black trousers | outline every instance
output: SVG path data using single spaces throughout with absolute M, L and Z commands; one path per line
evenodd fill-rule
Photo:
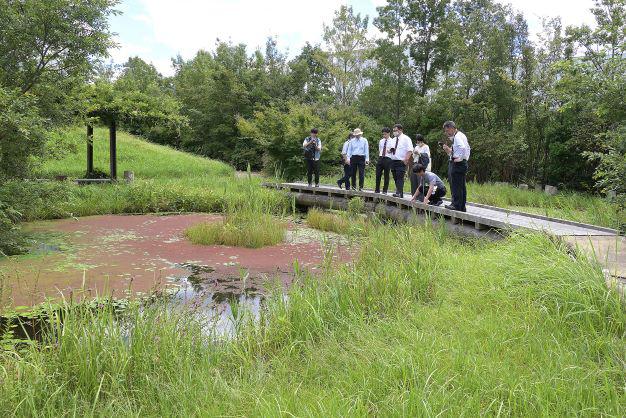
M 406 171 L 406 166 L 403 160 L 391 160 L 391 169 L 393 176 L 396 188 L 396 193 L 403 197 L 404 178 Z
M 311 185 L 312 183 L 312 179 L 314 173 L 315 179 L 315 184 L 319 186 L 319 160 L 310 159 L 306 159 L 307 169 L 307 176 L 308 184 Z
M 436 189 L 429 198 L 430 204 L 434 204 L 442 201 L 442 199 L 446 194 L 446 188 L 444 187 L 437 187 Z M 428 187 L 423 186 L 425 185 L 420 185 L 417 190 L 418 190 L 422 197 L 422 201 L 428 191 Z
M 357 169 L 359 176 L 359 188 L 361 189 L 363 188 L 365 173 L 365 156 L 361 155 L 353 155 L 350 159 L 352 186 L 354 189 L 356 186 L 356 181 Z
M 457 210 L 466 211 L 466 202 L 467 198 L 466 183 L 466 174 L 468 170 L 468 164 L 466 160 L 459 162 L 449 161 L 448 173 L 451 189 L 452 197 L 451 195 L 452 204 Z
M 346 189 L 350 189 L 350 188 L 351 166 L 347 164 L 343 164 L 344 176 L 342 177 L 338 180 L 338 184 L 340 185 L 345 183 L 345 187 Z
M 387 193 L 389 184 L 389 180 L 391 165 L 392 160 L 388 157 L 380 157 L 376 165 L 375 180 L 375 190 L 377 193 L 380 192 L 380 187 L 381 177 L 384 177 L 383 184 L 383 193 Z
M 409 179 L 410 177 L 411 195 L 413 196 L 421 184 L 421 181 L 417 175 L 411 171 L 410 174 Z

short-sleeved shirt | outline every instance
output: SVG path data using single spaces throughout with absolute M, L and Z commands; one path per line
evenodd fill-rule
M 412 152 L 413 146 L 410 138 L 406 134 L 402 134 L 395 138 L 392 138 L 388 144 L 387 150 L 387 156 L 394 160 L 403 160 L 406 158 L 407 152 Z M 395 148 L 395 153 L 391 153 L 390 149 Z
M 322 143 L 321 145 L 321 140 L 318 136 L 317 141 L 317 146 L 315 150 L 315 153 L 314 160 L 320 160 L 321 153 L 321 149 Z M 303 144 L 303 148 L 305 148 L 308 141 L 313 138 L 308 137 L 304 139 Z
M 429 147 L 427 144 L 423 144 L 422 146 L 416 145 L 413 151 L 413 159 L 414 163 L 418 162 L 420 154 L 425 153 L 428 155 L 429 159 L 429 163 L 427 167 L 426 166 L 426 171 L 431 171 L 431 165 L 432 167 L 431 160 L 432 160 Z
M 466 160 L 469 160 L 470 154 L 470 146 L 467 137 L 461 131 L 457 131 L 455 135 L 451 138 L 453 142 L 452 148 L 452 152 L 450 156 L 451 160 L 458 158 Z
M 422 180 L 425 187 L 430 185 L 432 184 L 438 188 L 441 188 L 446 187 L 445 186 L 442 180 L 435 174 L 429 171 L 425 171 Z

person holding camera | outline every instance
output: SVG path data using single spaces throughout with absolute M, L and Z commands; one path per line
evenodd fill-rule
M 322 146 L 321 141 L 318 137 L 318 128 L 313 128 L 310 132 L 310 136 L 303 140 L 304 157 L 307 167 L 307 175 L 308 185 L 312 186 L 312 178 L 314 173 L 315 179 L 315 187 L 319 187 L 319 165 Z
M 353 133 L 349 133 L 347 138 L 343 145 L 341 153 L 341 161 L 343 166 L 344 172 L 344 176 L 337 180 L 337 184 L 340 190 L 345 182 L 346 191 L 350 189 L 350 183 L 351 171 L 350 162 L 347 156 L 349 143 L 353 137 Z
M 466 186 L 466 174 L 468 170 L 468 160 L 470 156 L 470 147 L 466 135 L 457 129 L 456 124 L 452 121 L 446 121 L 443 126 L 446 136 L 453 142 L 451 147 L 444 143 L 442 147 L 449 157 L 448 176 L 452 194 L 452 204 L 444 206 L 448 209 L 465 212 L 467 195 Z
M 399 124 L 395 124 L 393 130 L 393 134 L 396 139 L 391 141 L 391 148 L 387 151 L 387 155 L 391 158 L 391 171 L 392 171 L 396 188 L 396 192 L 392 196 L 403 198 L 403 193 L 404 179 L 406 172 L 413 150 L 413 145 L 409 137 L 403 133 L 403 127 Z
M 391 130 L 386 127 L 382 129 L 383 138 L 379 141 L 379 151 L 375 174 L 375 192 L 380 194 L 380 187 L 381 177 L 384 177 L 383 189 L 383 193 L 386 194 L 388 189 L 391 160 L 387 153 L 387 151 L 390 145 L 390 134 Z
M 417 133 L 416 137 L 416 144 L 413 150 L 413 163 L 416 164 L 418 163 L 423 165 L 426 171 L 431 171 L 431 156 L 429 146 L 425 143 L 423 135 Z M 414 195 L 419 185 L 420 180 L 412 169 L 410 175 L 411 191 L 411 195 Z
M 429 171 L 427 171 L 425 166 L 419 163 L 414 165 L 412 172 L 420 179 L 421 184 L 414 193 L 412 197 L 412 201 L 416 201 L 419 196 L 423 196 L 423 203 L 426 204 L 437 206 L 441 205 L 443 196 L 445 196 L 446 192 L 445 184 L 443 182 L 437 175 Z M 426 191 L 426 185 L 428 185 L 428 189 Z
M 353 190 L 356 188 L 356 175 L 358 169 L 359 177 L 359 190 L 361 191 L 363 187 L 365 174 L 365 166 L 369 164 L 369 147 L 367 139 L 361 135 L 364 133 L 357 127 L 353 132 L 353 137 L 348 146 L 347 156 L 350 162 L 352 183 Z

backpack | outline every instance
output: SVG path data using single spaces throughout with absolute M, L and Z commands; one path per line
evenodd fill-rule
M 429 166 L 430 160 L 429 155 L 426 153 L 420 153 L 417 161 L 415 162 L 423 165 L 425 168 Z
M 315 153 L 317 145 L 317 140 L 315 143 L 308 146 L 304 149 L 304 158 L 307 159 L 311 160 L 315 158 Z M 304 140 L 308 141 L 312 139 L 308 137 Z

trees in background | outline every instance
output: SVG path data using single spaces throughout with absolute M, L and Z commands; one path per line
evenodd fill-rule
M 68 123 L 97 109 L 114 109 L 124 129 L 153 140 L 228 162 L 243 170 L 249 163 L 254 169 L 281 170 L 290 178 L 298 175 L 301 140 L 316 123 L 326 144 L 322 169 L 328 171 L 338 169 L 334 162 L 349 128 L 361 127 L 374 145 L 381 127 L 402 122 L 409 134 L 423 133 L 434 150 L 442 135 L 441 122 L 453 118 L 467 134 L 474 149 L 469 176 L 480 181 L 497 180 L 555 184 L 581 190 L 621 191 L 622 168 L 611 169 L 623 159 L 622 141 L 625 116 L 625 0 L 597 0 L 592 12 L 598 22 L 594 28 L 584 26 L 563 28 L 558 19 L 546 20 L 537 40 L 530 41 L 525 18 L 510 7 L 491 0 L 389 0 L 372 20 L 379 33 L 373 40 L 368 29 L 370 20 L 342 5 L 323 29 L 323 45 L 306 44 L 291 60 L 270 37 L 264 48 L 251 52 L 243 45 L 218 42 L 213 51 L 200 51 L 191 59 L 174 58 L 175 76 L 167 78 L 139 58 L 131 58 L 113 78 L 108 72 L 93 80 L 94 65 L 113 43 L 106 21 L 114 11 L 117 0 L 78 2 L 69 0 L 35 1 L 8 1 L 0 11 L 0 102 L 3 124 L 0 128 L 0 158 L 18 162 L 0 176 L 25 176 L 32 156 L 45 154 L 46 131 L 60 123 Z M 442 153 L 433 154 L 433 168 L 445 175 L 446 159 Z

